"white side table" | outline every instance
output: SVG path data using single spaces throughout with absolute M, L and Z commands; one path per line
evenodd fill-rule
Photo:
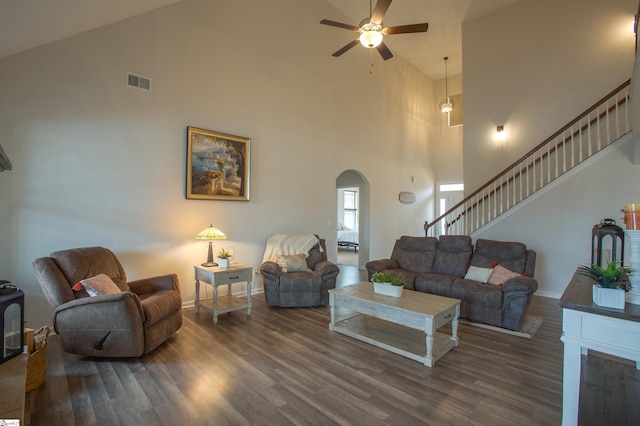
M 637 369 L 640 369 L 640 305 L 626 304 L 624 309 L 601 308 L 592 302 L 592 279 L 576 273 L 562 295 L 560 304 L 563 309 L 563 330 L 561 339 L 564 344 L 562 426 L 577 426 L 580 402 L 581 360 L 582 355 L 588 355 L 588 349 L 635 361 Z
M 217 323 L 219 314 L 243 309 L 247 309 L 247 316 L 251 315 L 251 287 L 253 267 L 240 264 L 232 264 L 228 268 L 212 267 L 194 266 L 195 272 L 195 289 L 196 293 L 195 300 L 196 313 L 199 313 L 201 307 L 213 313 L 213 323 Z M 232 295 L 232 283 L 246 282 L 246 290 L 247 296 L 245 300 Z M 212 286 L 213 292 L 213 297 L 209 299 L 200 300 L 200 280 Z M 228 290 L 226 295 L 218 297 L 218 286 L 228 284 Z

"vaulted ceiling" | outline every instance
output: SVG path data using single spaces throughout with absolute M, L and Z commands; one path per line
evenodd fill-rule
M 0 58 L 52 42 L 180 1 L 181 0 L 0 0 Z M 462 73 L 462 23 L 499 9 L 518 0 L 394 0 L 385 16 L 384 23 L 386 27 L 422 22 L 429 22 L 428 33 L 394 35 L 385 38 L 385 42 L 396 56 L 401 56 L 434 80 L 444 78 L 443 56 L 449 56 L 449 75 Z M 336 13 L 318 17 L 318 21 L 325 18 L 356 25 L 369 14 L 371 0 L 324 0 L 336 9 Z M 354 36 L 345 31 L 345 44 Z M 333 46 L 327 46 L 327 54 L 331 54 Z M 335 30 L 327 27 L 327 31 Z

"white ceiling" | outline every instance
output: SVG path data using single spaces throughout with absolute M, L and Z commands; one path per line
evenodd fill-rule
M 0 58 L 52 42 L 180 1 L 175 0 L 0 0 Z M 449 56 L 449 75 L 462 73 L 462 41 L 461 26 L 463 22 L 468 21 L 513 3 L 518 0 L 394 0 L 384 18 L 384 27 L 429 22 L 429 29 L 427 33 L 393 35 L 385 37 L 385 42 L 394 54 L 404 58 L 435 80 L 444 78 L 444 56 Z M 324 18 L 355 25 L 369 15 L 369 0 L 325 0 L 338 10 L 335 15 L 318 17 L 318 22 Z M 328 27 L 326 31 L 345 31 L 345 43 L 353 39 L 353 34 L 341 29 Z M 328 55 L 342 46 L 328 46 L 327 51 Z

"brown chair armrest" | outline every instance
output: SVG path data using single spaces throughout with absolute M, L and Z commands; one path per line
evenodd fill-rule
M 279 279 L 279 278 L 282 273 L 282 269 L 276 262 L 266 261 L 261 265 L 260 270 L 261 275 L 275 280 Z
M 366 267 L 368 274 L 368 279 L 371 280 L 371 276 L 375 273 L 391 269 L 397 269 L 399 266 L 396 260 L 390 259 L 382 259 L 378 260 L 367 262 Z
M 180 285 L 176 274 L 167 274 L 133 281 L 128 283 L 129 286 L 132 292 L 139 295 L 144 294 L 154 293 L 160 290 L 174 290 L 180 293 Z

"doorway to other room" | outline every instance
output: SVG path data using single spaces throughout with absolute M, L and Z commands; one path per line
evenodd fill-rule
M 336 203 L 337 262 L 339 265 L 363 268 L 369 258 L 369 184 L 360 172 L 353 170 L 346 170 L 336 178 L 336 192 L 337 196 Z

